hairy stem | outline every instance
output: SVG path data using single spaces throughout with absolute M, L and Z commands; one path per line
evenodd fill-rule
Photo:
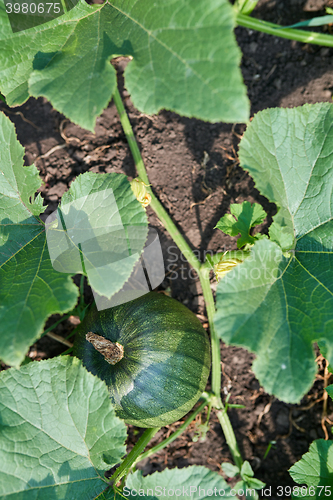
M 147 186 L 147 190 L 151 196 L 151 207 L 155 212 L 164 226 L 167 230 L 185 257 L 196 271 L 199 273 L 201 263 L 194 254 L 175 224 L 174 224 L 169 215 L 152 191 L 149 185 L 149 180 L 135 137 L 120 95 L 117 87 L 113 97 L 119 114 L 122 126 L 124 131 L 140 178 Z
M 127 475 L 139 456 L 143 451 L 149 442 L 157 432 L 161 428 L 157 427 L 158 428 L 150 428 L 146 429 L 133 448 L 122 463 L 117 469 L 110 479 L 113 483 L 117 484 L 123 477 Z
M 214 407 L 218 409 L 223 409 L 223 412 L 219 412 L 220 416 L 219 419 L 233 458 L 238 466 L 242 466 L 242 460 L 228 415 L 223 406 L 220 395 L 221 391 L 220 342 L 216 333 L 213 321 L 213 317 L 215 310 L 214 301 L 209 280 L 209 271 L 207 267 L 199 261 L 179 230 L 172 220 L 167 212 L 159 201 L 155 196 L 149 186 L 149 179 L 129 120 L 117 87 L 113 97 L 119 114 L 122 126 L 129 144 L 138 173 L 142 181 L 148 186 L 147 190 L 152 197 L 151 206 L 178 247 L 188 261 L 199 275 L 204 297 L 206 304 L 207 312 L 211 335 L 212 357 L 212 388 L 215 396 Z
M 66 12 L 67 14 L 68 10 L 65 2 L 65 0 L 60 0 L 61 3 L 65 14 Z
M 217 335 L 213 320 L 213 317 L 215 313 L 215 306 L 209 278 L 209 269 L 202 266 L 200 270 L 199 275 L 206 307 L 208 320 L 210 328 L 212 363 L 212 390 L 216 398 L 216 402 L 215 406 L 220 409 L 224 407 L 223 406 L 220 395 L 221 389 L 221 368 L 220 345 L 220 341 Z
M 134 465 L 139 462 L 147 458 L 163 449 L 171 443 L 181 435 L 200 412 L 204 409 L 207 404 L 206 398 L 201 404 L 185 421 L 178 429 L 167 438 L 160 443 L 143 453 L 138 457 L 134 464 Z
M 119 92 L 118 87 L 116 87 L 113 95 L 113 99 L 117 109 L 125 135 L 133 157 L 138 172 L 141 179 L 145 184 L 149 185 L 149 181 L 143 161 L 138 145 L 136 140 L 127 114 Z
M 203 263 L 200 273 L 200 279 L 204 297 L 210 329 L 211 339 L 212 361 L 212 390 L 215 396 L 216 400 L 215 406 L 218 410 L 217 415 L 220 423 L 227 443 L 236 465 L 241 468 L 243 462 L 232 426 L 226 410 L 223 406 L 220 395 L 221 389 L 221 368 L 220 345 L 220 341 L 217 335 L 213 321 L 213 317 L 215 312 L 215 305 L 209 279 L 209 270 Z
M 283 28 L 276 24 L 254 18 L 244 14 L 238 13 L 236 16 L 236 23 L 237 25 L 279 37 L 297 41 L 303 43 L 307 43 L 330 47 L 333 47 L 333 36 L 294 28 Z
M 243 462 L 238 446 L 236 438 L 229 418 L 225 409 L 217 411 L 217 414 L 220 424 L 223 430 L 224 435 L 235 464 L 241 469 Z

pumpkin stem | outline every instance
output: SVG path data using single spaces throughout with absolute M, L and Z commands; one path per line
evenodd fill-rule
M 114 343 L 102 336 L 93 333 L 89 331 L 86 335 L 86 340 L 90 342 L 96 350 L 102 354 L 104 358 L 109 364 L 114 365 L 122 359 L 124 355 L 124 350 L 123 346 L 118 343 Z

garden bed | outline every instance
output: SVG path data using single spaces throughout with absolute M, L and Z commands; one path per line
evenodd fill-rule
M 127 58 L 119 58 L 113 62 L 118 71 L 120 87 L 141 151 L 153 189 L 188 241 L 202 259 L 205 253 L 237 249 L 235 240 L 214 229 L 217 222 L 227 211 L 231 203 L 239 203 L 245 200 L 260 203 L 268 213 L 268 217 L 261 227 L 267 229 L 277 208 L 258 193 L 252 180 L 237 164 L 237 147 L 245 127 L 241 124 L 211 124 L 163 111 L 157 116 L 149 117 L 136 111 L 123 84 L 122 73 L 127 63 Z M 245 350 L 221 344 L 223 397 L 230 392 L 230 402 L 244 405 L 243 409 L 230 409 L 230 417 L 243 457 L 251 463 L 256 477 L 272 487 L 272 498 L 285 498 L 287 494 L 277 496 L 277 487 L 295 485 L 287 471 L 308 449 L 312 440 L 325 437 L 321 422 L 324 366 L 324 361 L 319 357 L 320 374 L 310 392 L 299 405 L 284 404 L 263 391 L 251 370 L 253 356 Z M 36 164 L 44 181 L 41 192 L 48 206 L 46 216 L 54 210 L 75 176 L 88 171 L 125 173 L 131 179 L 136 175 L 134 166 L 114 103 L 110 105 L 97 120 L 95 135 L 67 121 L 43 98 L 31 99 L 21 107 L 10 109 L 0 102 L 0 108 L 15 124 L 19 140 L 26 150 L 25 165 Z M 269 107 L 293 107 L 307 103 L 332 102 L 333 49 L 296 43 L 238 27 L 235 35 L 243 53 L 242 70 L 252 107 L 250 115 Z M 213 414 L 210 428 L 204 441 L 192 442 L 196 431 L 194 424 L 167 448 L 139 465 L 146 474 L 167 468 L 201 464 L 220 472 L 220 465 L 231 458 L 217 419 Z M 197 314 L 204 326 L 208 328 L 199 281 L 153 212 L 148 208 L 149 223 L 159 232 L 165 259 L 166 278 L 158 290 L 179 300 Z M 325 2 L 319 1 L 260 1 L 255 11 L 256 17 L 284 25 L 322 14 Z M 64 352 L 68 347 L 45 336 L 32 347 L 29 355 L 35 359 L 45 359 Z M 71 317 L 52 331 L 66 337 L 77 323 L 77 318 Z M 155 444 L 178 427 L 178 422 L 160 430 L 151 443 Z M 137 439 L 139 430 L 131 427 L 128 440 L 129 448 Z M 53 324 L 60 316 L 52 316 L 46 326 Z M 86 288 L 86 300 L 92 300 L 91 292 Z M 328 417 L 333 409 L 329 402 Z M 217 285 L 212 277 L 212 288 Z

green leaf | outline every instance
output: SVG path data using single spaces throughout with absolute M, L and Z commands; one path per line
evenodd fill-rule
M 257 490 L 261 489 L 265 487 L 265 483 L 253 477 L 254 473 L 250 464 L 248 461 L 244 461 L 242 466 L 241 469 L 240 474 L 245 484 L 245 489 L 253 489 Z
M 247 500 L 258 500 L 258 495 L 254 488 L 250 488 L 249 484 L 245 481 L 241 480 L 242 481 L 237 482 L 233 489 L 235 491 L 239 493 L 237 494 L 242 496 L 244 495 Z
M 236 476 L 236 475 L 240 473 L 239 467 L 230 463 L 222 463 L 221 467 L 223 471 L 227 476 L 227 477 L 232 478 Z
M 263 235 L 250 236 L 250 229 L 263 222 L 267 214 L 260 205 L 256 203 L 252 204 L 247 201 L 240 204 L 231 204 L 230 208 L 231 214 L 224 215 L 219 221 L 215 227 L 221 230 L 226 234 L 233 236 L 237 236 L 240 232 L 241 236 L 237 241 L 237 247 L 240 248 L 247 244 L 252 244 Z
M 24 148 L 18 143 L 14 126 L 8 118 L 2 113 L 0 113 L 0 145 L 1 143 L 0 158 L 1 172 L 2 174 L 1 183 L 3 199 L 1 206 L 3 210 L 5 202 L 6 209 L 11 211 L 11 215 L 21 218 L 25 215 L 38 215 L 44 211 L 46 207 L 43 207 L 43 200 L 40 194 L 35 198 L 35 191 L 40 188 L 42 183 L 37 168 L 33 165 L 29 167 L 23 167 Z
M 273 222 L 269 228 L 269 232 L 270 240 L 278 244 L 284 251 L 293 250 L 294 244 L 294 238 L 287 226 L 281 226 L 278 222 Z
M 13 124 L 4 114 L 0 113 L 0 248 L 0 322 L 1 326 L 0 347 L 0 357 L 6 364 L 18 366 L 22 362 L 29 347 L 41 334 L 46 320 L 51 314 L 67 312 L 73 308 L 77 300 L 78 290 L 68 275 L 60 274 L 53 269 L 46 246 L 45 227 L 37 217 L 44 209 L 40 194 L 35 199 L 35 191 L 42 185 L 36 166 L 23 167 L 24 150 L 17 140 Z
M 235 485 L 234 489 L 238 492 L 240 490 L 244 491 L 246 488 L 246 482 L 242 480 L 240 481 L 238 481 Z
M 283 234 L 289 233 L 297 240 L 294 251 L 286 253 L 275 242 L 264 240 L 256 242 L 251 251 L 251 256 L 227 274 L 217 289 L 217 311 L 215 323 L 218 334 L 225 342 L 245 347 L 257 355 L 253 369 L 264 389 L 286 402 L 295 403 L 311 388 L 317 368 L 312 347 L 313 342 L 324 341 L 327 348 L 327 358 L 331 365 L 333 361 L 333 204 L 333 106 L 329 104 L 315 104 L 293 109 L 270 109 L 257 114 L 245 133 L 240 145 L 240 158 L 242 166 L 251 174 L 260 192 L 279 207 L 278 214 L 274 218 L 275 224 L 284 227 Z
M 256 6 L 258 2 L 258 0 L 236 0 L 234 7 L 238 13 L 244 14 L 249 16 Z
M 254 473 L 250 464 L 248 461 L 244 461 L 244 462 L 242 465 L 240 473 L 242 478 L 244 479 L 244 476 L 251 477 L 255 476 L 254 475 Z
M 179 498 L 186 498 L 198 500 L 207 500 L 214 495 L 214 489 L 216 488 L 216 496 L 227 498 L 232 498 L 229 487 L 223 478 L 216 473 L 202 466 L 191 466 L 186 468 L 169 470 L 167 469 L 162 472 L 156 472 L 151 475 L 143 477 L 141 471 L 138 471 L 128 477 L 126 481 L 123 493 L 126 498 L 137 498 L 137 496 L 151 500 L 155 500 L 163 496 L 171 500 L 175 500 Z
M 154 2 L 147 0 L 111 0 L 102 5 L 90 6 L 82 1 L 69 12 L 57 19 L 23 32 L 12 34 L 5 14 L 0 15 L 0 73 L 1 89 L 10 106 L 22 104 L 30 95 L 47 97 L 56 109 L 81 126 L 90 130 L 94 129 L 96 118 L 108 104 L 116 86 L 116 73 L 109 61 L 113 58 L 121 55 L 133 57 L 125 72 L 125 82 L 134 104 L 142 113 L 153 114 L 162 109 L 172 110 L 186 116 L 192 116 L 209 121 L 242 122 L 249 120 L 249 104 L 239 68 L 241 53 L 236 44 L 233 32 L 235 24 L 233 9 L 227 0 L 208 0 L 202 3 L 195 0 L 161 0 Z
M 147 238 L 148 228 L 146 212 L 134 195 L 127 177 L 122 174 L 100 174 L 88 172 L 77 177 L 63 197 L 59 211 L 47 219 L 47 238 L 49 250 L 55 269 L 61 272 L 86 274 L 94 291 L 103 296 L 109 298 L 119 291 L 132 273 L 134 265 L 139 259 Z
M 323 340 L 318 342 L 318 346 L 323 357 L 327 360 L 329 347 L 327 347 L 326 343 L 327 342 Z M 328 363 L 327 368 L 330 373 L 333 373 L 333 365 L 329 364 Z
M 251 478 L 247 478 L 246 481 L 247 488 L 252 489 L 259 490 L 264 488 L 266 484 L 258 479 L 257 478 L 249 477 Z
M 0 2 L 0 27 L 1 25 L 0 34 L 0 39 L 3 40 L 7 37 L 12 35 L 12 31 L 8 17 L 7 13 L 6 12 L 5 2 L 1 1 Z
M 329 385 L 331 386 L 327 386 L 325 389 L 331 398 L 333 399 L 333 385 Z
M 16 500 L 73 498 L 82 500 L 94 498 L 107 487 L 103 472 L 118 463 L 125 452 L 126 427 L 122 421 L 115 416 L 106 385 L 85 370 L 78 359 L 66 356 L 62 356 L 51 360 L 31 363 L 20 370 L 12 369 L 2 372 L 0 378 L 0 497 Z
M 300 27 L 309 27 L 322 26 L 328 24 L 333 23 L 333 15 L 324 15 L 326 16 L 321 16 L 313 18 L 312 19 L 296 23 L 297 24 L 290 25 L 283 27 L 279 27 L 279 29 L 297 28 Z
M 294 481 L 299 484 L 305 484 L 309 487 L 307 496 L 302 496 L 302 498 L 308 499 L 312 498 L 316 499 L 325 497 L 331 497 L 332 493 L 333 475 L 333 441 L 327 441 L 320 439 L 311 443 L 309 450 L 301 459 L 289 469 L 289 472 Z M 329 487 L 326 489 L 318 488 L 318 486 Z

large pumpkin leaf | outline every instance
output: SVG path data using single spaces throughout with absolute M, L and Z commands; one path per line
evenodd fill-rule
M 126 425 L 115 416 L 106 385 L 100 380 L 86 371 L 77 358 L 63 356 L 50 360 L 30 363 L 19 370 L 13 369 L 2 372 L 0 378 L 0 497 L 13 500 L 58 499 L 70 499 L 91 500 L 107 487 L 103 472 L 118 463 L 125 452 Z
M 219 283 L 217 291 L 217 311 L 215 322 L 218 333 L 223 340 L 231 344 L 243 346 L 257 354 L 253 369 L 265 390 L 288 402 L 298 402 L 312 385 L 316 370 L 312 345 L 316 341 L 324 342 L 329 362 L 333 363 L 333 224 L 332 220 L 333 192 L 333 106 L 329 104 L 316 104 L 293 109 L 270 109 L 257 114 L 245 133 L 240 146 L 240 160 L 243 168 L 249 171 L 261 193 L 278 206 L 279 210 L 270 229 L 272 241 L 264 240 L 257 242 L 252 249 L 252 256 L 232 271 Z M 281 251 L 289 237 L 290 242 L 295 239 L 294 247 L 290 252 Z
M 3 40 L 7 38 L 5 37 L 9 37 L 12 36 L 12 31 L 6 10 L 5 3 L 1 0 L 0 1 L 0 27 L 1 25 L 0 34 L 0 39 Z M 0 89 L 1 87 L 1 82 L 0 84 Z M 3 98 L 1 99 L 5 102 Z
M 1 112 L 0 117 L 0 322 L 1 326 L 0 345 L 0 355 L 2 360 L 9 365 L 19 365 L 23 359 L 29 346 L 38 338 L 43 329 L 45 321 L 51 314 L 67 312 L 74 307 L 77 300 L 78 290 L 68 275 L 60 274 L 54 270 L 51 264 L 46 244 L 44 224 L 36 217 L 44 210 L 42 206 L 43 201 L 39 194 L 35 199 L 35 192 L 42 184 L 35 166 L 23 167 L 24 150 L 17 140 L 13 124 Z
M 46 220 L 48 246 L 53 264 L 58 271 L 86 274 L 94 291 L 103 296 L 109 298 L 120 290 L 131 274 L 135 264 L 138 260 L 145 244 L 148 231 L 147 217 L 144 209 L 135 197 L 126 176 L 122 174 L 100 174 L 87 172 L 76 179 L 62 198 L 61 207 Z
M 116 85 L 115 71 L 109 62 L 113 57 L 124 55 L 134 58 L 125 71 L 125 81 L 135 106 L 140 110 L 149 114 L 156 113 L 163 108 L 210 121 L 240 122 L 248 120 L 249 104 L 239 68 L 241 54 L 233 36 L 234 14 L 228 0 L 207 0 L 201 3 L 194 0 L 159 0 L 155 3 L 148 0 L 110 0 L 99 6 L 90 6 L 82 1 L 68 13 L 46 24 L 10 35 L 9 22 L 2 10 L 0 18 L 0 74 L 1 90 L 10 106 L 22 104 L 29 96 L 46 96 L 56 108 L 82 127 L 93 130 L 96 118 L 108 104 Z
M 82 273 L 87 274 L 94 291 L 101 296 L 109 298 L 120 290 L 131 274 L 145 244 L 147 233 L 147 218 L 144 210 L 135 197 L 125 176 L 121 174 L 102 174 L 86 173 L 73 182 L 69 191 L 64 195 L 60 210 L 50 216 L 52 223 L 46 225 L 48 229 L 46 238 L 45 226 L 37 216 L 44 210 L 40 194 L 35 199 L 35 192 L 42 184 L 35 166 L 23 167 L 24 148 L 17 141 L 13 124 L 1 113 L 0 118 L 0 320 L 1 327 L 0 346 L 0 358 L 7 364 L 17 366 L 22 362 L 28 348 L 41 335 L 46 320 L 51 314 L 67 312 L 73 308 L 77 300 L 78 290 L 68 274 Z M 60 230 L 63 222 L 69 231 Z
M 176 468 L 171 470 L 167 469 L 162 472 L 155 472 L 154 474 L 143 477 L 140 470 L 128 476 L 123 492 L 124 498 L 144 498 L 148 500 L 157 500 L 162 497 L 174 500 L 181 498 L 186 498 L 194 500 L 207 500 L 214 496 L 226 498 L 235 498 L 237 491 L 233 490 L 231 494 L 231 488 L 221 476 L 205 467 L 199 466 L 192 466 L 180 469 Z M 110 500 L 116 498 L 112 489 L 110 489 L 99 497 L 100 500 Z
M 175 500 L 180 497 L 204 500 L 210 498 L 215 487 L 220 496 L 227 498 L 232 497 L 230 488 L 221 476 L 205 467 L 199 466 L 186 467 L 188 468 L 165 470 L 161 473 L 157 472 L 151 475 L 143 477 L 141 471 L 138 471 L 134 474 L 129 476 L 126 482 L 127 491 L 144 489 L 146 495 L 145 498 L 150 499 L 160 498 L 162 490 L 170 500 Z M 152 489 L 155 495 L 152 495 L 146 490 Z
M 333 442 L 320 439 L 311 443 L 309 451 L 295 464 L 289 469 L 290 474 L 294 481 L 299 484 L 306 484 L 308 488 L 307 489 L 303 488 L 303 492 L 308 494 L 303 495 L 300 487 L 300 495 L 293 495 L 293 498 L 317 499 L 325 497 L 332 498 L 333 472 Z

